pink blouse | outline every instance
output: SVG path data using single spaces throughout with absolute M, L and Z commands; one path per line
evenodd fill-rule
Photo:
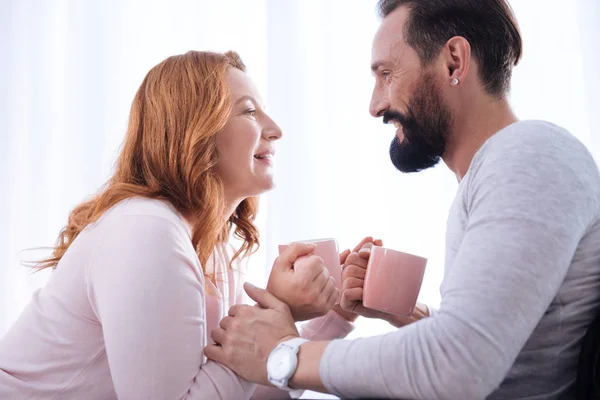
M 231 249 L 225 246 L 217 250 L 207 266 L 207 271 L 217 275 L 217 285 L 205 279 L 191 241 L 189 228 L 171 205 L 157 200 L 134 198 L 120 203 L 80 234 L 63 257 L 44 288 L 37 291 L 14 325 L 0 341 L 0 399 L 249 399 L 257 390 L 257 397 L 281 397 L 282 393 L 274 388 L 257 388 L 218 363 L 206 360 L 202 352 L 210 339 L 210 332 L 227 313 L 230 306 L 243 302 L 243 270 L 239 263 L 228 269 Z M 314 340 L 345 337 L 352 329 L 352 325 L 332 310 L 325 316 L 308 322 L 302 330 L 302 336 Z

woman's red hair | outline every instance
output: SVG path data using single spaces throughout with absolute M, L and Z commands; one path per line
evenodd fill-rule
M 244 242 L 232 259 L 251 254 L 259 244 L 258 231 L 254 224 L 258 203 L 256 198 L 248 198 L 241 203 L 227 221 L 224 220 L 225 203 L 223 185 L 213 170 L 218 157 L 215 141 L 215 134 L 223 128 L 231 113 L 230 91 L 226 82 L 226 70 L 231 67 L 245 71 L 245 66 L 236 52 L 219 53 L 191 51 L 185 54 L 169 57 L 149 71 L 137 92 L 132 104 L 127 132 L 114 175 L 94 197 L 78 206 L 70 213 L 67 224 L 60 233 L 51 257 L 38 263 L 38 269 L 55 268 L 69 247 L 84 228 L 97 220 L 109 209 L 125 199 L 138 196 L 169 201 L 183 216 L 194 222 L 192 229 L 192 241 L 202 265 L 205 265 L 218 243 L 228 241 L 231 229 Z

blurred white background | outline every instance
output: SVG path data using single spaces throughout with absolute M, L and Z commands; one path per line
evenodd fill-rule
M 58 0 L 0 0 L 0 337 L 8 329 L 35 290 L 46 282 L 48 273 L 32 274 L 19 263 L 40 253 L 19 253 L 26 248 L 52 245 L 71 208 L 98 189 L 109 176 L 125 131 L 130 103 L 146 72 L 165 57 L 192 49 L 222 51 L 232 49 L 240 53 L 269 106 L 271 114 L 284 130 L 276 161 L 277 189 L 263 198 L 259 222 L 262 233 L 262 248 L 250 262 L 252 281 L 262 283 L 275 256 L 277 243 L 306 238 L 336 237 L 343 248 L 350 247 L 368 234 L 383 238 L 386 246 L 429 257 L 428 268 L 420 299 L 435 306 L 439 303 L 438 287 L 443 273 L 445 220 L 458 183 L 444 165 L 417 175 L 402 175 L 393 168 L 387 153 L 394 130 L 369 117 L 368 106 L 373 82 L 369 68 L 371 39 L 378 25 L 374 0 L 202 0 L 114 0 L 92 1 Z M 597 155 L 600 151 L 600 5 L 597 0 L 511 0 L 524 37 L 524 58 L 514 73 L 511 101 L 521 119 L 545 119 L 569 129 Z M 391 330 L 384 323 L 360 320 L 353 336 L 372 335 Z

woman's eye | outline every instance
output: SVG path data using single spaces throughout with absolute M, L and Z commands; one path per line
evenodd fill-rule
M 244 113 L 251 116 L 251 117 L 255 117 L 256 115 L 256 110 L 254 109 L 246 109 Z

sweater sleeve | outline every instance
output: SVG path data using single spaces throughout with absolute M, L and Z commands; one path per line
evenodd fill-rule
M 127 399 L 249 399 L 256 386 L 238 377 L 231 371 L 218 363 L 204 360 L 203 350 L 207 343 L 207 335 L 204 278 L 187 232 L 172 221 L 153 215 L 127 215 L 114 222 L 99 244 L 94 261 L 88 268 L 87 281 L 90 301 L 102 328 L 110 371 L 117 397 Z
M 335 341 L 329 344 L 321 361 L 321 377 L 327 389 L 341 397 L 379 396 L 396 398 L 477 399 L 485 398 L 499 386 L 560 288 L 579 242 L 598 213 L 597 193 L 590 189 L 590 175 L 597 186 L 597 168 L 584 150 L 567 148 L 569 142 L 540 132 L 516 132 L 493 139 L 483 159 L 475 160 L 470 170 L 465 205 L 468 217 L 455 256 L 442 284 L 442 301 L 439 310 L 432 316 L 386 335 L 352 341 Z

